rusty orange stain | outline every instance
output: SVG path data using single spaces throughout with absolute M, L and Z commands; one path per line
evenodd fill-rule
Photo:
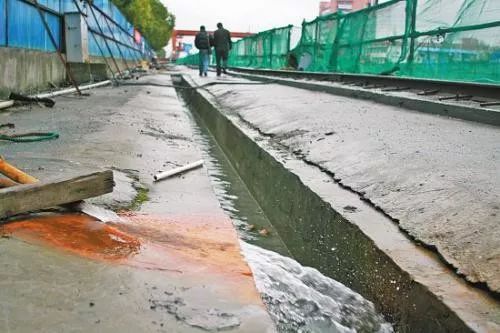
M 151 270 L 202 279 L 205 284 L 210 281 L 220 286 L 221 290 L 231 296 L 237 291 L 238 297 L 244 301 L 261 305 L 260 297 L 255 288 L 252 273 L 240 252 L 239 241 L 230 219 L 222 215 L 208 216 L 155 216 L 128 213 L 121 216 L 124 222 L 109 225 L 97 221 L 91 217 L 81 214 L 68 214 L 37 217 L 0 225 L 0 234 L 7 234 L 34 243 L 43 243 L 88 258 L 126 265 L 146 270 Z
M 111 226 L 101 223 L 86 215 L 80 214 L 67 214 L 63 215 L 38 217 L 30 219 L 12 222 L 0 226 L 0 231 L 3 235 L 8 234 L 32 241 L 46 243 L 54 246 L 82 256 L 98 259 L 113 260 L 118 260 L 126 258 L 138 253 L 141 245 L 139 240 Z
M 212 266 L 216 266 L 218 270 L 251 276 L 251 271 L 241 255 L 237 235 L 229 218 L 218 216 L 201 216 L 191 215 L 166 217 L 141 214 L 130 214 L 125 217 L 126 222 L 115 226 L 134 236 L 151 241 L 168 249 L 170 253 L 191 261 L 208 263 Z

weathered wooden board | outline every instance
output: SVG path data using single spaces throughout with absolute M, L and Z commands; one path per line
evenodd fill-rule
M 0 219 L 10 217 L 19 214 L 74 202 L 112 192 L 114 187 L 113 172 L 110 170 L 99 172 L 68 179 L 48 182 L 42 182 L 26 185 L 20 185 L 4 189 L 0 189 Z

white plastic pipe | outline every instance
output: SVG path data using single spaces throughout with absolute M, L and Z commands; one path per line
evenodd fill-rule
M 10 100 L 8 101 L 0 101 L 0 109 L 4 109 L 9 107 L 13 105 L 14 103 L 14 101 Z
M 76 88 L 69 88 L 67 89 L 59 90 L 54 92 L 42 94 L 35 95 L 30 97 L 41 98 L 49 98 L 57 96 L 76 92 Z M 110 80 L 106 80 L 98 83 L 81 86 L 79 86 L 80 91 L 88 90 L 94 88 L 105 86 L 111 83 L 111 81 Z
M 158 174 L 154 176 L 154 181 L 157 182 L 164 179 L 177 175 L 181 173 L 195 169 L 200 167 L 203 166 L 204 162 L 203 160 L 199 160 L 199 161 L 180 167 L 164 172 Z

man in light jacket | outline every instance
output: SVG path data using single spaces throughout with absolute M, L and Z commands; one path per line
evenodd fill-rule
M 224 28 L 222 23 L 218 23 L 217 26 L 218 29 L 214 32 L 213 41 L 213 45 L 215 48 L 216 61 L 217 69 L 217 76 L 220 76 L 222 71 L 226 74 L 227 63 L 229 52 L 232 48 L 232 43 L 231 39 L 230 32 Z

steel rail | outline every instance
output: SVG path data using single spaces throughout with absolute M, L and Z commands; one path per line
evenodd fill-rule
M 462 95 L 471 95 L 477 97 L 500 99 L 500 85 L 484 83 L 450 81 L 402 77 L 387 75 L 354 74 L 346 73 L 324 73 L 288 70 L 254 69 L 241 67 L 230 67 L 231 71 L 261 75 L 267 75 L 277 77 L 295 79 L 306 79 L 320 81 L 335 82 L 343 84 L 363 84 L 369 86 L 382 86 L 398 88 L 413 89 L 424 91 L 432 91 L 436 90 L 442 93 L 446 93 Z

